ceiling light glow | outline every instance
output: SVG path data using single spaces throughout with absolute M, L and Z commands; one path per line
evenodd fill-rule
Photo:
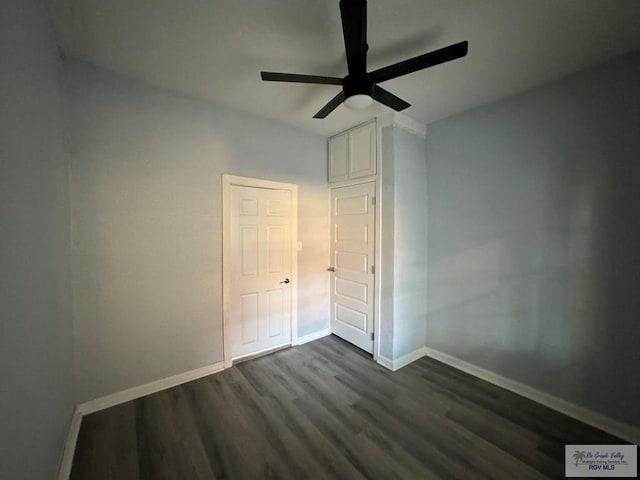
M 355 110 L 361 110 L 366 108 L 370 106 L 373 102 L 373 100 L 371 96 L 363 94 L 357 94 L 349 97 L 344 100 L 344 105 L 349 108 Z

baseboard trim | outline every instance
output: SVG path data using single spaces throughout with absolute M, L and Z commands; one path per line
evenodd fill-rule
M 394 371 L 399 369 L 425 356 L 425 347 L 421 347 L 401 357 L 394 359 L 393 363 L 393 367 Z
M 440 351 L 425 346 L 425 355 L 474 376 L 520 395 L 580 421 L 607 432 L 636 445 L 640 444 L 640 429 L 628 425 L 586 408 L 539 390 L 527 385 L 470 363 Z
M 118 392 L 80 404 L 74 410 L 69 431 L 58 474 L 58 480 L 68 480 L 70 475 L 77 441 L 83 416 L 138 398 L 216 373 L 224 370 L 224 361 L 193 370 Z
M 394 370 L 393 367 L 393 361 L 390 359 L 380 354 L 379 354 L 377 359 L 377 363 L 386 368 L 392 371 Z
M 78 406 L 81 415 L 86 415 L 163 390 L 206 376 L 219 372 L 224 370 L 224 362 L 219 362 L 214 364 L 141 385 L 105 396 L 83 403 Z
M 69 430 L 58 473 L 58 480 L 68 480 L 70 475 L 77 441 L 80 429 L 82 419 L 82 415 L 77 406 L 73 412 Z
M 268 348 L 255 352 L 236 357 L 232 359 L 232 364 L 236 365 L 240 363 L 256 359 L 291 347 L 293 345 L 290 343 L 277 346 Z
M 295 346 L 301 345 L 310 342 L 327 336 L 331 334 L 331 328 L 327 328 L 301 337 L 298 337 L 292 345 Z
M 395 371 L 421 358 L 426 355 L 424 346 L 417 349 L 403 356 L 393 360 L 390 359 L 379 354 L 377 362 L 384 367 L 390 370 Z

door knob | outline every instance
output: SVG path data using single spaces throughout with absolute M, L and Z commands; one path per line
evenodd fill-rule
M 326 269 L 328 270 L 327 271 L 331 272 L 335 272 L 335 268 L 334 267 L 330 267 Z
M 290 279 L 289 278 L 285 278 L 285 280 L 278 282 L 281 284 L 286 284 L 290 283 Z

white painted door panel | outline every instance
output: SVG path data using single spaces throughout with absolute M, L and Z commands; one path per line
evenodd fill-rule
M 231 252 L 230 321 L 232 358 L 236 358 L 291 343 L 291 283 L 281 283 L 291 276 L 291 200 L 289 191 L 239 186 L 233 185 L 230 192 L 231 208 L 230 236 Z
M 344 133 L 329 140 L 329 152 L 328 171 L 329 183 L 331 183 L 348 180 L 349 176 L 349 137 L 348 133 Z
M 363 184 L 332 189 L 331 198 L 332 243 L 331 248 L 332 266 L 334 270 L 331 274 L 331 324 L 332 332 L 368 352 L 373 354 L 373 299 L 374 277 L 372 270 L 374 263 L 374 181 Z
M 349 177 L 355 179 L 375 175 L 376 171 L 376 149 L 375 124 L 370 123 L 357 128 L 350 132 L 350 154 Z
M 376 173 L 376 123 L 368 123 L 336 136 L 329 139 L 328 146 L 328 180 L 330 184 L 368 177 L 373 177 Z

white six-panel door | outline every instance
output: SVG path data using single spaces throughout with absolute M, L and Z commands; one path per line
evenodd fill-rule
M 229 319 L 231 351 L 234 359 L 291 343 L 291 252 L 292 244 L 291 191 L 232 185 L 230 193 L 230 266 Z
M 331 189 L 331 218 L 332 232 L 331 255 L 333 272 L 331 274 L 331 330 L 335 334 L 368 352 L 373 354 L 374 284 L 374 255 L 375 209 L 374 200 L 375 182 Z

